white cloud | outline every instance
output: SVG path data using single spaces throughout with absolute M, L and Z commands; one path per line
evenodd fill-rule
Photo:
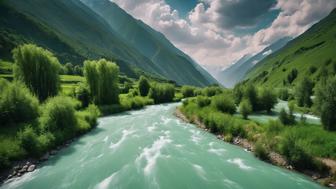
M 266 2 L 270 0 L 263 1 L 265 5 L 262 10 L 257 9 L 255 13 L 248 15 L 255 18 L 248 19 L 243 15 L 239 15 L 243 21 L 231 18 L 229 14 L 220 10 L 234 9 L 232 2 L 245 3 L 252 2 L 245 0 L 204 0 L 199 2 L 193 10 L 189 13 L 188 18 L 181 18 L 177 10 L 173 10 L 164 0 L 112 0 L 137 19 L 140 19 L 157 30 L 161 32 L 176 46 L 188 54 L 199 63 L 207 68 L 224 67 L 239 59 L 246 54 L 254 54 L 279 39 L 286 36 L 295 37 L 303 32 L 316 22 L 328 14 L 336 5 L 336 0 L 297 0 L 293 1 L 285 0 L 278 0 L 276 4 L 270 4 Z M 258 19 L 263 12 L 269 9 L 280 9 L 280 13 L 270 26 L 255 33 L 242 36 L 236 36 L 231 27 L 248 27 L 258 22 Z M 240 5 L 237 7 L 245 7 L 250 5 Z M 252 0 L 255 3 L 262 1 Z

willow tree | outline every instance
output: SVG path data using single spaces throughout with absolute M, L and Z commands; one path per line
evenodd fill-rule
M 32 44 L 26 44 L 13 49 L 13 57 L 15 62 L 14 71 L 14 79 L 23 81 L 28 88 L 42 101 L 46 99 L 51 96 L 57 96 L 59 89 L 59 73 L 61 66 L 58 60 L 51 52 L 47 50 Z
M 119 103 L 119 91 L 118 82 L 119 68 L 116 64 L 111 62 L 104 59 L 101 59 L 97 61 L 84 61 L 84 75 L 94 101 L 98 104 L 115 104 Z

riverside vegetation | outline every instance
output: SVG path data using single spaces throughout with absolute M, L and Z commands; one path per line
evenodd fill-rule
M 336 105 L 334 100 L 336 81 L 334 75 L 321 80 L 313 90 L 314 83 L 307 79 L 303 79 L 301 83 L 293 90 L 290 92 L 286 89 L 282 89 L 275 93 L 271 89 L 263 87 L 257 88 L 250 84 L 239 84 L 233 89 L 225 89 L 218 87 L 209 87 L 188 92 L 192 97 L 185 100 L 178 110 L 186 120 L 192 122 L 217 135 L 217 137 L 226 141 L 237 144 L 243 141 L 248 144 L 239 144 L 245 147 L 249 148 L 261 159 L 282 166 L 302 172 L 318 180 L 323 184 L 332 186 L 336 179 L 335 167 L 327 163 L 329 159 L 333 162 L 336 158 L 336 134 L 334 131 L 336 127 L 334 108 Z M 286 100 L 290 100 L 288 109 L 282 109 L 278 114 L 278 120 L 270 120 L 266 123 L 247 119 L 251 113 L 258 114 L 271 114 L 274 106 L 281 97 L 283 100 L 286 95 Z M 309 112 L 320 112 L 322 125 L 310 124 L 306 122 L 304 117 L 300 118 L 296 118 L 292 113 L 303 109 L 310 110 Z M 306 94 L 315 95 L 313 100 Z
M 121 74 L 118 66 L 114 63 L 105 59 L 95 60 L 88 60 L 83 63 L 83 67 L 78 65 L 74 66 L 69 62 L 62 66 L 56 57 L 49 51 L 33 44 L 25 44 L 13 49 L 13 57 L 14 63 L 0 61 L 0 165 L 0 169 L 3 173 L 18 161 L 32 158 L 38 160 L 44 157 L 46 153 L 63 145 L 69 141 L 93 129 L 97 124 L 97 118 L 101 115 L 105 115 L 133 109 L 138 109 L 148 105 L 167 102 L 177 101 L 183 98 L 180 90 L 174 83 L 151 76 L 141 76 L 139 81 Z M 17 172 L 11 176 L 20 176 L 24 173 Z M 6 179 L 3 174 L 2 179 Z

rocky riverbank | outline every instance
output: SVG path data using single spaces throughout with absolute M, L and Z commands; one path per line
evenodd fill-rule
M 270 152 L 268 156 L 269 156 L 269 160 L 267 162 L 272 164 L 278 166 L 285 168 L 289 170 L 296 171 L 304 174 L 310 177 L 317 182 L 323 185 L 327 186 L 331 188 L 336 189 L 336 182 L 332 181 L 331 180 L 332 175 L 331 174 L 323 175 L 320 174 L 315 172 L 307 171 L 301 171 L 295 170 L 293 166 L 291 166 L 281 154 L 274 152 Z M 247 151 L 254 152 L 254 143 L 244 138 L 239 137 L 235 137 L 231 140 L 230 141 L 226 141 L 224 135 L 216 135 L 216 137 L 220 140 L 222 140 L 228 142 L 232 144 L 237 145 L 243 148 Z M 174 114 L 174 115 L 180 119 L 185 122 L 194 124 L 198 127 L 208 132 L 210 132 L 210 130 L 206 128 L 206 126 L 199 120 L 197 116 L 195 116 L 191 119 L 189 119 L 177 108 Z M 328 159 L 320 158 L 321 162 L 322 162 L 330 168 L 331 172 L 332 173 L 336 173 L 336 162 L 333 160 Z

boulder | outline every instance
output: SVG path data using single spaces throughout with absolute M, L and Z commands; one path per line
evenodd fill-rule
M 36 165 L 33 164 L 29 166 L 27 170 L 29 172 L 31 172 L 35 170 L 36 166 Z

